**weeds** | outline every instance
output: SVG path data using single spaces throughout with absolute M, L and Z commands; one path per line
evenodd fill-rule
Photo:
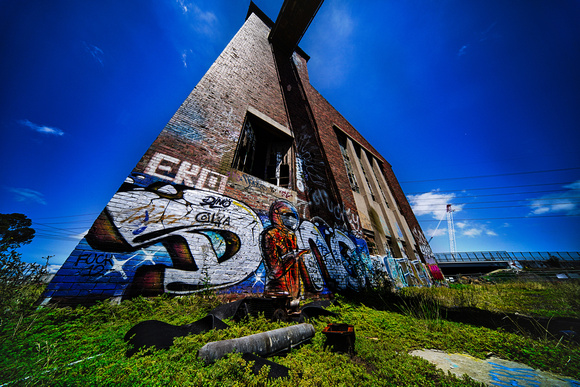
M 563 316 L 580 318 L 580 281 L 571 281 L 560 283 L 517 281 L 494 284 L 451 284 L 449 288 L 444 287 L 434 288 L 405 288 L 401 290 L 401 295 L 408 297 L 420 297 L 445 307 L 475 307 L 496 312 L 513 313 L 519 313 L 529 315 L 550 317 Z
M 434 288 L 405 290 L 406 300 L 395 313 L 394 298 L 387 292 L 366 293 L 356 298 L 338 297 L 341 304 L 329 307 L 339 317 L 324 317 L 310 321 L 318 332 L 310 343 L 283 356 L 270 359 L 291 368 L 289 379 L 267 380 L 267 369 L 255 376 L 251 371 L 251 364 L 246 363 L 239 354 L 233 354 L 206 367 L 195 354 L 207 342 L 232 338 L 287 326 L 284 322 L 272 322 L 262 317 L 250 317 L 240 322 L 227 321 L 230 329 L 177 338 L 170 350 L 152 351 L 125 358 L 127 347 L 122 337 L 133 325 L 144 320 L 155 319 L 178 325 L 190 323 L 202 317 L 220 302 L 216 296 L 201 297 L 197 296 L 138 298 L 115 305 L 103 301 L 89 308 L 43 308 L 28 315 L 17 315 L 4 320 L 0 332 L 0 384 L 16 380 L 15 385 L 102 385 L 247 386 L 328 386 L 341 385 L 386 386 L 390 385 L 453 386 L 478 385 L 470 379 L 459 379 L 444 373 L 422 359 L 407 355 L 410 350 L 426 348 L 465 353 L 482 359 L 490 352 L 501 358 L 522 362 L 530 366 L 580 379 L 580 347 L 565 340 L 554 340 L 548 335 L 538 339 L 506 332 L 446 321 L 441 311 L 444 303 L 461 299 L 481 305 L 481 299 L 490 300 L 509 293 L 508 288 L 480 287 L 463 285 L 446 293 Z M 356 357 L 334 353 L 324 348 L 324 337 L 320 331 L 330 323 L 354 324 L 356 336 Z M 548 293 L 569 300 L 569 296 L 547 285 L 536 286 L 517 284 L 514 291 L 544 295 Z M 570 287 L 568 291 L 575 292 L 577 287 Z

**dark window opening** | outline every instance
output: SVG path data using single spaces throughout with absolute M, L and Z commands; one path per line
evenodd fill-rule
M 374 232 L 373 232 L 369 230 L 363 230 L 364 238 L 367 244 L 369 250 L 369 254 L 372 255 L 379 255 L 379 253 L 378 248 L 376 244 Z
M 238 144 L 233 160 L 232 167 L 241 171 L 278 186 L 290 188 L 291 184 L 292 146 L 292 138 L 279 131 L 258 118 L 248 114 Z
M 394 256 L 392 242 L 390 237 L 387 237 L 387 240 L 385 244 L 386 255 L 390 258 L 391 258 Z
M 373 188 L 370 182 L 365 169 L 364 164 L 362 161 L 362 159 L 360 159 L 360 163 L 363 174 L 369 190 L 369 193 L 373 201 L 376 201 L 376 198 L 374 193 Z
M 350 185 L 352 190 L 360 194 L 360 191 L 355 175 L 350 158 L 347 151 L 347 139 L 345 135 L 341 132 L 335 129 L 337 136 L 342 156 L 345 166 Z

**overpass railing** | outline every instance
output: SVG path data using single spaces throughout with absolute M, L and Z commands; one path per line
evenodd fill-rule
M 454 262 L 499 261 L 547 261 L 554 258 L 564 261 L 580 261 L 580 252 L 518 252 L 496 251 L 488 251 L 484 252 L 467 252 L 445 253 L 434 253 L 436 261 L 441 263 L 446 262 Z

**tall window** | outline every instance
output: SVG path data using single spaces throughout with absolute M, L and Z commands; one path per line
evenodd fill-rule
M 292 146 L 292 138 L 273 127 L 262 120 L 248 113 L 244 125 L 233 160 L 232 167 L 241 171 L 278 186 L 289 188 L 291 184 Z
M 357 155 L 359 159 L 360 164 L 363 175 L 367 184 L 368 190 L 369 188 L 369 193 L 373 201 L 377 201 L 373 190 L 373 186 L 371 185 L 365 169 L 364 163 L 362 161 L 362 152 L 365 150 L 357 149 Z
M 348 177 L 352 190 L 360 194 L 360 191 L 354 172 L 346 147 L 347 147 L 346 142 L 347 140 L 345 135 L 341 131 L 336 131 L 341 152 L 342 156 L 346 169 Z

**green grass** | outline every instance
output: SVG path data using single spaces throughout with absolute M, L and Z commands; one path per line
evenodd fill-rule
M 473 284 L 469 285 L 457 284 L 452 284 L 448 287 L 432 288 L 403 288 L 401 294 L 408 296 L 419 296 L 427 298 L 445 307 L 457 306 L 476 307 L 482 309 L 507 313 L 519 313 L 533 316 L 554 317 L 571 317 L 580 318 L 580 281 L 567 281 L 558 283 L 543 281 L 545 282 L 511 281 L 494 284 Z
M 25 315 L 4 315 L 0 335 L 0 384 L 16 380 L 12 385 L 161 386 L 259 386 L 263 385 L 286 386 L 411 386 L 452 386 L 479 385 L 469 379 L 460 379 L 439 370 L 425 360 L 407 355 L 410 350 L 428 348 L 452 352 L 466 353 L 482 359 L 490 352 L 499 357 L 524 363 L 537 368 L 580 380 L 580 348 L 576 344 L 534 338 L 442 320 L 433 306 L 424 306 L 423 310 L 401 307 L 399 313 L 382 310 L 383 294 L 374 292 L 354 300 L 339 296 L 340 306 L 330 307 L 339 317 L 325 317 L 312 321 L 317 333 L 311 343 L 293 351 L 284 357 L 275 357 L 270 359 L 291 368 L 290 378 L 269 381 L 265 373 L 255 376 L 239 354 L 234 354 L 209 366 L 204 365 L 195 354 L 206 342 L 243 336 L 289 325 L 260 318 L 253 318 L 237 323 L 229 321 L 230 329 L 176 339 L 172 348 L 164 351 L 152 351 L 126 359 L 123 335 L 139 321 L 155 319 L 178 325 L 197 321 L 220 302 L 214 297 L 140 298 L 117 305 L 102 303 L 90 308 L 44 308 Z M 354 324 L 356 335 L 356 355 L 352 357 L 324 349 L 323 329 L 329 322 Z M 430 289 L 435 295 L 442 289 Z M 549 292 L 542 287 L 539 292 Z

